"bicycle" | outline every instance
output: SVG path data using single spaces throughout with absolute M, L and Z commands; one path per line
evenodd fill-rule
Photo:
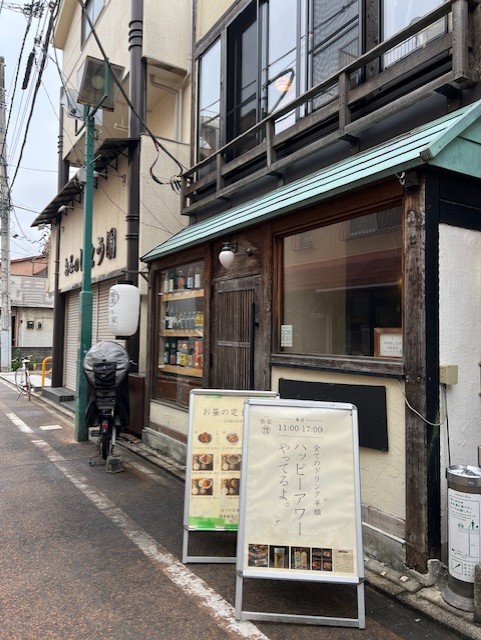
M 117 435 L 122 425 L 128 424 L 129 417 L 128 394 L 128 375 L 130 364 L 127 351 L 118 343 L 107 341 L 101 341 L 92 347 L 84 357 L 83 368 L 88 384 L 88 404 L 85 419 L 86 425 L 90 428 L 90 435 L 97 437 L 97 455 L 90 459 L 90 465 L 94 465 L 94 458 L 101 458 L 104 462 L 115 457 L 114 451 Z
M 32 386 L 31 384 L 30 371 L 26 364 L 30 363 L 30 358 L 22 358 L 21 362 L 21 366 L 15 372 L 15 384 L 21 396 L 22 395 L 26 395 L 29 401 L 31 398 Z

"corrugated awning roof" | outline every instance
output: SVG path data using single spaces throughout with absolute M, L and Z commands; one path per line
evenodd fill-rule
M 34 227 L 43 224 L 51 224 L 57 219 L 59 207 L 63 205 L 71 205 L 80 195 L 84 188 L 84 184 L 80 182 L 77 177 L 74 177 L 61 189 L 53 199 L 40 213 L 35 219 L 31 226 Z M 102 172 L 115 158 L 124 153 L 126 149 L 136 143 L 137 139 L 122 138 L 117 139 L 109 139 L 105 140 L 96 152 L 94 168 L 96 172 Z
M 481 131 L 478 121 L 481 115 L 481 100 L 439 119 L 419 127 L 380 145 L 323 169 L 315 173 L 272 191 L 264 196 L 187 227 L 143 256 L 142 261 L 148 262 L 198 244 L 208 239 L 213 239 L 301 207 L 315 203 L 352 189 L 369 184 L 382 178 L 427 164 L 444 168 L 481 178 Z

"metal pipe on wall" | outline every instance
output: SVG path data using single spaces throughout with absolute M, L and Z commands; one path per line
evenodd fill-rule
M 129 87 L 130 99 L 133 106 L 129 113 L 129 137 L 135 140 L 135 144 L 130 148 L 128 167 L 128 210 L 126 218 L 127 229 L 126 236 L 127 260 L 126 268 L 128 279 L 138 287 L 139 253 L 140 190 L 140 135 L 143 129 L 141 120 L 145 119 L 145 68 L 142 57 L 143 21 L 143 0 L 131 0 L 131 20 L 129 24 L 129 40 L 130 62 Z M 139 329 L 135 334 L 128 339 L 127 348 L 130 359 L 137 364 L 139 360 Z
M 59 288 L 60 266 L 61 234 L 61 224 L 62 214 L 58 213 L 56 217 L 56 221 L 55 225 L 56 235 L 55 257 L 54 264 L 54 302 L 53 325 L 52 360 L 52 368 L 51 385 L 53 388 L 62 386 L 63 382 L 64 358 L 63 359 L 64 341 L 65 315 L 65 296 L 60 293 Z M 58 160 L 58 177 L 57 188 L 59 193 L 68 180 L 69 172 L 69 162 L 63 159 L 63 129 L 64 109 L 60 107 L 59 112 Z M 63 94 L 63 87 L 60 92 L 60 103 L 61 105 Z

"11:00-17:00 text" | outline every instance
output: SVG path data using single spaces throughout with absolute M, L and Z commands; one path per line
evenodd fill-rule
M 313 426 L 301 424 L 283 424 L 278 426 L 278 431 L 285 432 L 308 433 L 323 433 L 323 426 Z

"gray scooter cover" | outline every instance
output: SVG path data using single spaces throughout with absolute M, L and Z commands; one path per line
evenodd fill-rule
M 91 347 L 84 357 L 83 368 L 89 382 L 94 386 L 94 375 L 93 366 L 105 362 L 116 362 L 115 385 L 117 388 L 127 375 L 129 370 L 129 356 L 124 347 L 117 343 L 112 341 L 100 341 Z

